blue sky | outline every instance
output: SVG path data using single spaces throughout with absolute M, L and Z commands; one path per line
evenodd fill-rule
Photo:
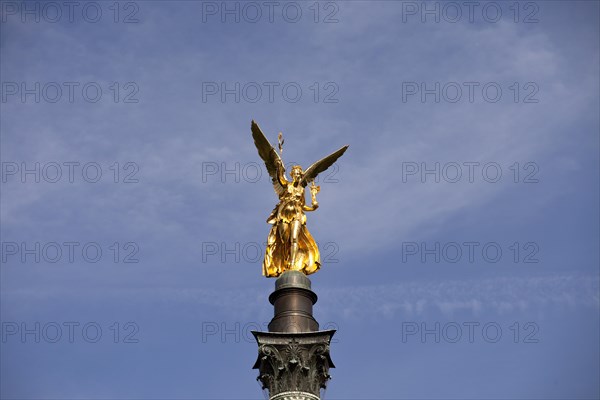
M 347 143 L 350 147 L 335 169 L 320 176 L 319 211 L 308 215 L 308 228 L 321 246 L 323 269 L 311 278 L 319 299 L 314 312 L 323 329 L 338 329 L 330 352 L 336 365 L 325 397 L 329 399 L 598 398 L 600 394 L 599 295 L 599 3 L 592 1 L 480 2 L 472 9 L 460 2 L 339 1 L 335 2 L 241 2 L 159 1 L 68 3 L 2 1 L 0 26 L 1 108 L 1 312 L 0 397 L 8 399 L 262 399 L 253 366 L 257 350 L 248 331 L 266 326 L 273 313 L 267 299 L 275 281 L 261 277 L 262 253 L 269 227 L 265 221 L 277 200 L 250 136 L 250 120 L 256 120 L 273 144 L 280 130 L 285 136 L 284 161 L 305 166 Z

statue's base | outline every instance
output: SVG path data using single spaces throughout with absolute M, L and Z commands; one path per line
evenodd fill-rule
M 318 331 L 319 325 L 312 315 L 313 307 L 317 300 L 317 295 L 311 289 L 311 283 L 304 273 L 297 271 L 285 271 L 276 281 L 275 286 L 275 290 L 269 297 L 270 303 L 274 305 L 274 316 L 268 326 L 269 332 L 311 332 Z

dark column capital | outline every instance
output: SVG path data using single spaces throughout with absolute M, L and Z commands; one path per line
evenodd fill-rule
M 258 342 L 258 358 L 253 368 L 259 370 L 258 380 L 262 383 L 263 389 L 268 389 L 271 400 L 314 400 L 319 399 L 321 389 L 326 388 L 327 382 L 330 378 L 329 369 L 335 367 L 330 357 L 329 351 L 330 341 L 336 330 L 296 333 L 252 332 Z

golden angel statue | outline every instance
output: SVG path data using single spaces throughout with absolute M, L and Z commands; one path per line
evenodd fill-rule
M 290 173 L 292 180 L 287 180 L 285 173 L 285 166 L 280 156 L 267 139 L 255 121 L 252 121 L 251 128 L 253 138 L 259 154 L 265 163 L 279 201 L 268 218 L 266 222 L 273 225 L 268 236 L 263 266 L 263 275 L 267 277 L 277 277 L 287 270 L 295 270 L 300 271 L 307 275 L 314 273 L 320 268 L 320 254 L 316 243 L 306 227 L 306 211 L 314 211 L 319 207 L 315 196 L 321 188 L 313 183 L 318 174 L 328 169 L 338 158 L 342 156 L 348 147 L 347 145 L 326 157 L 316 162 L 303 172 L 300 165 L 294 165 Z M 305 196 L 305 187 L 310 184 L 311 206 L 306 205 Z M 282 151 L 283 140 L 280 132 L 279 137 L 279 150 Z

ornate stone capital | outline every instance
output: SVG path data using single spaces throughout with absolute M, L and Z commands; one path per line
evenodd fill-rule
M 252 332 L 258 342 L 258 358 L 253 368 L 259 370 L 258 380 L 262 383 L 263 389 L 268 389 L 271 400 L 293 400 L 298 399 L 305 400 L 319 399 L 320 389 L 326 388 L 327 382 L 330 378 L 329 369 L 335 367 L 330 357 L 329 350 L 330 342 L 335 330 L 300 333 L 292 333 Z M 297 397 L 301 395 L 305 397 Z

